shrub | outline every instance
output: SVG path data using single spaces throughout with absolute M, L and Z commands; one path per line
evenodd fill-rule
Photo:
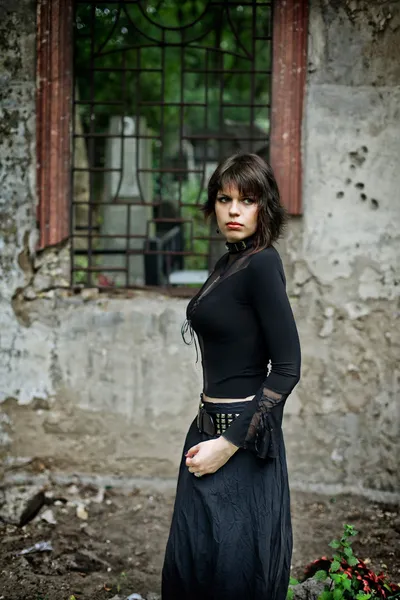
M 365 562 L 355 556 L 351 547 L 352 539 L 358 532 L 350 525 L 345 525 L 343 535 L 340 539 L 331 541 L 329 545 L 334 549 L 335 553 L 332 558 L 322 557 L 310 563 L 306 568 L 304 574 L 304 580 L 313 577 L 318 580 L 325 581 L 325 589 L 317 600 L 369 600 L 370 598 L 388 600 L 400 599 L 400 586 L 394 583 L 390 583 L 386 575 L 382 572 L 378 574 L 369 569 Z

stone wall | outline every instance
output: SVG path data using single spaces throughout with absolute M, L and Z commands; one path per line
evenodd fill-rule
M 312 0 L 310 8 L 309 71 L 304 122 L 304 215 L 291 221 L 285 240 L 278 246 L 286 266 L 289 292 L 301 336 L 303 355 L 302 380 L 286 404 L 285 431 L 292 485 L 329 491 L 356 490 L 366 493 L 398 491 L 397 464 L 399 428 L 398 367 L 399 346 L 398 297 L 400 201 L 399 195 L 400 101 L 400 12 L 398 2 Z M 36 455 L 55 471 L 120 475 L 174 477 L 186 429 L 196 409 L 201 377 L 194 350 L 182 344 L 179 333 L 187 301 L 149 293 L 99 294 L 95 289 L 73 295 L 68 289 L 68 246 L 55 247 L 35 255 L 35 20 L 34 2 L 23 0 L 17 4 L 3 1 L 0 7 L 0 76 L 1 98 L 0 173 L 0 398 L 0 444 L 10 466 Z

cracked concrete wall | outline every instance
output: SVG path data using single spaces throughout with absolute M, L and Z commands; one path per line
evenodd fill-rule
M 299 487 L 398 491 L 399 378 L 398 277 L 399 271 L 400 177 L 397 163 L 400 147 L 400 63 L 398 59 L 400 11 L 397 1 L 310 1 L 309 68 L 303 131 L 304 179 L 304 215 L 291 221 L 286 238 L 279 246 L 287 270 L 288 287 L 300 333 L 303 352 L 302 380 L 287 403 L 285 430 L 292 484 Z M 24 0 L 17 5 L 4 1 L 0 8 L 0 78 L 2 122 L 0 145 L 0 390 L 0 444 L 10 466 L 28 456 L 40 456 L 45 463 L 65 472 L 111 473 L 126 476 L 144 475 L 175 476 L 186 426 L 195 414 L 201 379 L 193 348 L 184 347 L 179 334 L 187 301 L 146 293 L 104 295 L 91 290 L 75 295 L 68 290 L 68 246 L 48 249 L 35 257 L 35 112 L 34 93 L 35 3 Z

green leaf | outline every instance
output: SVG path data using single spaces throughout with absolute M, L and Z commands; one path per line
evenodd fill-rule
M 334 560 L 331 565 L 330 570 L 330 572 L 334 573 L 335 572 L 339 570 L 340 566 L 340 562 L 336 560 Z
M 294 595 L 294 591 L 290 588 L 289 588 L 287 593 L 286 600 L 293 600 Z
M 348 557 L 354 556 L 353 555 L 353 551 L 351 547 L 346 547 L 344 550 L 344 554 Z
M 335 549 L 339 548 L 341 545 L 339 541 L 337 540 L 332 540 L 329 544 L 329 546 Z
M 335 588 L 333 591 L 333 599 L 336 600 L 341 600 L 342 597 L 343 599 L 343 591 L 339 588 Z
M 290 577 L 289 584 L 291 585 L 295 585 L 299 584 L 299 581 L 295 578 L 294 577 Z
M 354 556 L 350 556 L 352 557 L 348 557 L 347 561 L 350 566 L 354 566 L 358 564 L 358 559 Z
M 326 571 L 322 570 L 318 570 L 314 575 L 313 578 L 319 581 L 323 581 L 328 577 L 328 573 Z
M 336 561 L 341 562 L 342 558 L 340 555 L 335 553 L 333 556 L 333 560 Z
M 332 592 L 326 590 L 321 593 L 321 594 L 318 598 L 318 600 L 331 600 L 333 599 L 333 595 Z
M 347 577 L 343 580 L 342 584 L 345 590 L 350 591 L 352 586 L 352 583 L 350 579 L 346 576 Z

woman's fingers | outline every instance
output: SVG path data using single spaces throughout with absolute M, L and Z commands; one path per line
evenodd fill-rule
M 186 452 L 186 456 L 191 458 L 192 457 L 198 453 L 200 449 L 200 447 L 201 446 L 197 445 L 192 447 Z
M 198 461 L 198 459 L 194 458 L 188 458 L 190 457 L 186 458 L 186 466 L 190 466 L 194 467 L 194 468 L 199 466 Z

